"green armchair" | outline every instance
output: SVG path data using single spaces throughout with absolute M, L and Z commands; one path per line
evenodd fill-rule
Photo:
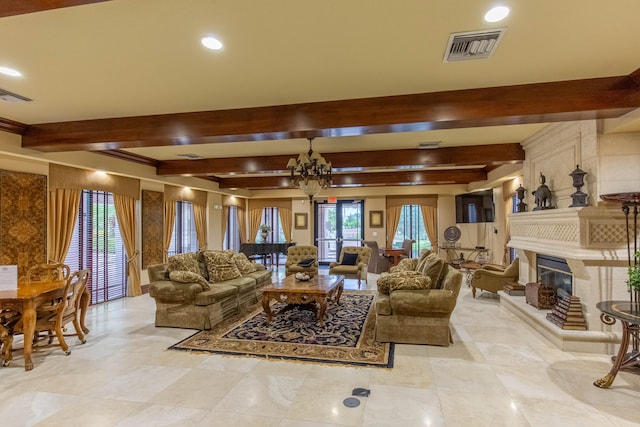
M 358 286 L 360 286 L 361 280 L 367 281 L 368 264 L 371 256 L 371 248 L 365 246 L 359 247 L 350 246 L 342 248 L 339 259 L 339 262 L 331 262 L 329 265 L 329 274 L 336 275 L 343 275 L 350 278 L 356 278 L 358 281 Z M 357 258 L 354 265 L 348 265 L 343 262 L 345 254 L 356 254 Z
M 472 276 L 470 285 L 472 289 L 472 293 L 474 298 L 476 297 L 476 288 L 495 293 L 503 289 L 504 285 L 510 282 L 517 282 L 519 277 L 519 259 L 517 258 L 505 269 L 492 265 L 487 265 L 482 268 L 475 271 Z

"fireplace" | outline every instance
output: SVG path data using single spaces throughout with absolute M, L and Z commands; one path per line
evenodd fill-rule
M 573 295 L 573 277 L 567 261 L 565 259 L 544 254 L 536 254 L 536 281 L 545 285 L 552 286 L 556 291 L 559 299 L 566 295 Z

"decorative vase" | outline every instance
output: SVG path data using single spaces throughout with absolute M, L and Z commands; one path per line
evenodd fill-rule
M 268 232 L 266 231 L 262 231 L 261 234 L 262 239 L 263 243 L 267 243 L 266 242 L 268 236 Z

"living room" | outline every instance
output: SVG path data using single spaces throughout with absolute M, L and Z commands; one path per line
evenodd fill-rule
M 285 83 L 271 84 L 280 89 L 249 100 L 237 94 L 253 91 L 237 85 L 224 103 L 197 99 L 199 90 L 188 90 L 192 104 L 174 107 L 158 88 L 126 91 L 154 106 L 123 102 L 116 84 L 90 94 L 96 106 L 90 107 L 78 93 L 64 101 L 52 83 L 47 90 L 32 85 L 38 66 L 26 67 L 22 81 L 0 75 L 0 88 L 33 97 L 32 104 L 0 103 L 0 170 L 43 177 L 45 199 L 59 167 L 85 176 L 104 170 L 106 177 L 121 177 L 137 181 L 137 270 L 140 292 L 151 282 L 142 255 L 146 248 L 141 193 L 176 193 L 186 187 L 205 195 L 207 249 L 224 249 L 226 212 L 231 196 L 248 205 L 274 199 L 290 204 L 292 218 L 306 218 L 306 227 L 291 225 L 291 240 L 300 246 L 314 245 L 316 212 L 302 189 L 289 187 L 287 159 L 312 149 L 333 162 L 335 185 L 314 194 L 313 201 L 356 200 L 363 204 L 363 240 L 375 240 L 381 249 L 389 246 L 388 211 L 392 199 L 431 198 L 437 210 L 437 234 L 428 238 L 435 249 L 445 244 L 445 230 L 455 225 L 462 232 L 456 248 L 487 249 L 490 263 L 506 265 L 512 249 L 521 261 L 519 283 L 535 282 L 535 253 L 565 254 L 574 272 L 575 291 L 583 303 L 589 329 L 577 341 L 574 334 L 551 333 L 538 315 L 529 315 L 522 297 L 513 304 L 486 291 L 474 299 L 464 284 L 451 320 L 452 346 L 396 345 L 393 369 L 354 368 L 184 353 L 166 350 L 195 331 L 154 326 L 154 302 L 146 293 L 90 306 L 87 321 L 90 331 L 85 346 L 75 342 L 69 358 L 50 350 L 34 352 L 35 370 L 24 373 L 18 355 L 10 367 L 0 368 L 0 380 L 4 385 L 0 417 L 13 425 L 104 420 L 106 425 L 153 423 L 201 424 L 240 422 L 258 425 L 399 425 L 443 425 L 480 424 L 539 425 L 557 422 L 608 425 L 633 425 L 640 417 L 636 403 L 640 385 L 634 375 L 620 372 L 611 390 L 599 390 L 590 384 L 608 371 L 620 337 L 620 325 L 604 325 L 595 304 L 604 299 L 626 299 L 626 243 L 619 236 L 624 221 L 619 206 L 603 202 L 601 194 L 635 192 L 640 185 L 637 70 L 634 60 L 613 51 L 600 61 L 580 55 L 563 60 L 563 66 L 528 67 L 537 71 L 527 74 L 511 59 L 518 50 L 507 37 L 521 29 L 522 21 L 512 21 L 494 56 L 468 66 L 455 81 L 430 86 L 417 77 L 385 68 L 384 62 L 400 62 L 399 58 L 373 62 L 377 67 L 354 65 L 348 84 L 344 73 L 317 65 L 317 71 L 301 75 L 300 68 L 315 68 L 298 58 L 287 64 L 291 94 L 284 96 Z M 398 95 L 465 92 L 463 102 L 471 103 L 472 88 L 489 88 L 485 107 L 513 85 L 522 85 L 525 96 L 488 113 L 481 126 L 453 100 L 452 117 L 427 116 L 431 131 L 396 120 L 391 127 L 407 131 L 375 133 L 376 120 L 366 120 L 359 132 L 353 123 L 338 130 L 341 120 L 250 132 L 251 115 L 264 105 L 297 105 Z M 13 67 L 21 65 L 17 51 L 30 52 L 29 40 L 45 40 L 60 27 L 78 28 L 78 21 L 90 22 L 106 34 L 113 34 L 104 24 L 152 16 L 164 24 L 173 15 L 182 23 L 184 8 L 166 0 L 153 13 L 139 2 L 105 2 L 1 17 L 3 39 L 21 40 L 12 49 Z M 124 128 L 127 117 L 233 109 L 244 110 L 247 122 L 236 130 L 194 137 L 228 142 L 187 144 L 178 138 L 139 140 L 140 126 L 119 137 L 99 139 L 94 132 L 109 132 L 100 120 L 114 118 L 115 129 Z M 342 40 L 358 26 L 356 17 L 364 14 L 381 29 L 394 17 L 411 22 L 432 13 L 431 7 L 410 2 L 416 17 L 401 8 L 365 11 L 370 5 L 349 6 L 338 19 Z M 465 225 L 456 221 L 456 195 L 492 190 L 495 221 Z M 248 18 L 260 28 L 264 17 L 276 15 L 282 29 L 308 14 L 287 3 L 253 8 Z M 605 231 L 601 246 L 581 240 L 592 228 L 577 228 L 577 240 L 550 238 L 563 224 L 594 223 L 594 217 Z M 357 87 L 359 77 L 376 68 L 367 88 L 332 92 L 324 85 L 321 93 L 304 92 L 321 71 L 336 86 Z M 220 166 L 242 157 L 261 162 L 264 170 L 239 178 Z M 622 1 L 616 29 L 632 40 L 638 30 L 628 16 L 638 5 Z M 570 174 L 578 167 L 587 172 L 582 190 L 588 195 L 586 207 L 570 207 L 575 189 Z M 545 175 L 555 209 L 532 211 L 541 173 Z M 380 163 L 395 150 L 436 158 L 439 163 Z M 434 61 L 416 68 L 403 53 L 403 69 L 437 69 L 445 75 L 461 63 L 443 63 L 440 45 Z M 562 12 L 564 18 L 601 25 L 601 17 L 594 11 L 570 12 L 584 7 L 577 3 Z M 239 20 L 249 7 L 226 5 L 214 13 L 203 1 L 193 3 L 202 16 L 231 13 Z M 465 18 L 435 32 L 441 36 L 488 25 Z M 27 238 L 7 232 L 7 225 L 18 222 L 10 203 L 3 206 L 0 228 L 6 239 Z M 346 408 L 341 402 L 358 386 L 372 391 L 359 408 Z M 83 51 L 67 34 L 51 51 L 58 55 Z M 403 168 L 424 172 L 431 167 L 443 172 L 413 181 L 395 174 Z M 596 102 L 576 88 L 557 93 L 548 88 L 564 81 L 590 88 Z M 616 78 L 620 92 L 610 96 L 593 86 L 598 80 Z M 527 212 L 512 213 L 517 187 L 525 187 Z M 121 68 L 97 58 L 87 59 L 90 67 L 105 67 L 124 82 Z M 101 75 L 92 68 L 72 77 L 86 90 L 85 81 Z M 158 166 L 177 166 L 189 161 L 195 174 L 163 170 Z M 314 15 L 330 19 L 332 8 L 313 5 Z M 95 417 L 83 418 L 75 412 L 81 406 L 93 408 Z M 192 166 L 210 161 L 220 175 Z M 369 273 L 365 290 L 374 290 L 378 275 Z M 346 69 L 354 58 L 347 47 L 341 54 Z M 371 212 L 380 213 L 382 227 L 370 225 Z M 173 64 L 159 82 L 175 81 Z M 251 185 L 230 188 L 236 178 L 252 180 Z M 130 65 L 138 62 L 120 55 L 117 47 L 111 55 Z M 438 147 L 417 148 L 423 141 L 443 141 Z M 557 97 L 571 99 L 560 110 L 554 110 Z M 553 63 L 542 52 L 532 63 Z M 390 52 L 412 44 L 403 38 Z M 186 160 L 184 154 L 203 154 L 202 159 Z M 295 27 L 300 34 L 313 33 L 315 29 Z M 22 263 L 17 259 L 3 258 L 2 264 Z M 38 26 L 39 36 L 22 35 Z M 538 12 L 557 6 L 545 1 Z M 283 267 L 273 267 L 275 278 L 283 274 Z M 329 58 L 333 53 L 325 51 L 312 57 Z M 267 69 L 260 85 L 269 87 Z M 256 62 L 245 62 L 242 70 L 251 69 Z M 460 396 L 464 396 L 467 408 L 460 410 Z M 0 203 L 11 201 L 11 195 L 3 194 Z M 514 145 L 522 156 L 511 158 Z M 528 101 L 543 109 L 528 110 Z M 491 161 L 486 153 L 501 150 Z M 95 36 L 85 27 L 87 42 Z M 434 31 L 441 24 L 429 18 Z M 359 288 L 347 278 L 347 288 Z M 521 367 L 536 368 L 536 375 Z M 67 91 L 73 83 L 60 83 Z

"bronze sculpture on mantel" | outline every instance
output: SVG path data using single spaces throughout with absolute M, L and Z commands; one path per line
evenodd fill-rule
M 545 184 L 546 178 L 541 172 L 540 175 L 540 185 L 532 194 L 534 195 L 535 199 L 536 206 L 533 211 L 550 209 L 554 208 L 552 200 L 552 196 L 550 188 Z
M 628 281 L 627 283 L 630 296 L 628 301 L 601 301 L 595 305 L 602 313 L 600 317 L 602 322 L 607 325 L 614 325 L 619 319 L 623 328 L 620 347 L 617 355 L 612 357 L 612 368 L 608 374 L 594 382 L 595 386 L 601 388 L 610 388 L 619 370 L 636 374 L 640 374 L 640 290 Z M 639 265 L 637 242 L 638 238 L 637 231 L 637 220 L 640 203 L 640 192 L 606 194 L 600 196 L 604 201 L 621 203 L 625 219 L 628 261 L 628 268 L 630 272 Z M 629 222 L 629 216 L 633 207 L 633 227 L 630 233 Z M 633 237 L 633 258 L 631 250 L 631 232 Z M 627 352 L 630 343 L 631 351 Z

